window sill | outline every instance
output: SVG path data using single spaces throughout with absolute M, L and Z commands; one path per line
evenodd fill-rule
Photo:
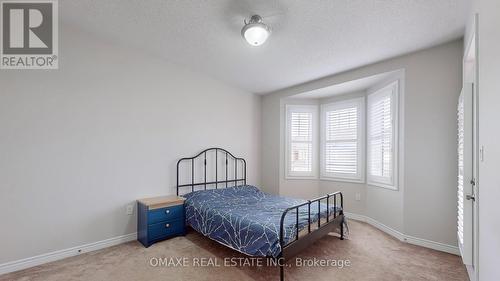
M 372 182 L 368 181 L 367 184 L 368 185 L 376 187 L 378 187 L 394 191 L 398 191 L 399 190 L 398 187 L 393 185 L 381 183 L 376 182 Z
M 320 180 L 325 181 L 343 182 L 352 183 L 364 184 L 365 182 L 365 180 L 363 179 L 356 179 L 340 178 L 324 177 L 324 176 L 319 178 Z
M 318 180 L 318 177 L 316 176 L 285 176 L 285 180 Z

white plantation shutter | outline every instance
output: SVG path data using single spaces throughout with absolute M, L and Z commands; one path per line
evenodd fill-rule
M 466 198 L 467 195 L 473 195 L 473 185 L 470 183 L 473 178 L 473 88 L 472 83 L 465 83 L 463 90 L 459 98 L 457 117 L 458 119 L 458 200 L 457 229 L 458 243 L 464 264 L 470 265 L 473 264 L 473 201 Z
M 322 145 L 321 150 L 321 172 L 322 178 L 333 179 L 346 179 L 350 180 L 361 181 L 363 177 L 362 152 L 363 150 L 363 98 L 358 99 L 343 101 L 322 106 L 322 128 L 321 141 Z
M 458 235 L 459 243 L 463 245 L 463 237 L 464 199 L 464 105 L 463 94 L 459 97 L 458 114 L 458 174 Z
M 312 126 L 313 114 L 309 112 L 292 112 L 291 115 L 291 171 L 296 172 L 312 172 Z
M 392 84 L 383 88 L 368 96 L 367 111 L 368 115 L 367 122 L 367 139 L 368 159 L 367 163 L 368 175 L 368 183 L 385 187 L 395 188 L 396 160 L 396 146 L 397 148 L 396 128 L 397 122 L 396 105 L 397 101 L 396 98 L 398 87 L 397 83 Z
M 287 105 L 287 153 L 286 157 L 287 163 L 287 176 L 294 177 L 312 177 L 315 173 L 314 169 L 316 165 L 315 166 L 316 157 L 314 152 L 315 148 L 315 131 L 317 110 L 317 106 L 309 106 Z

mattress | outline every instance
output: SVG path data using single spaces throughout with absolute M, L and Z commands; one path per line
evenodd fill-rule
M 292 198 L 273 195 L 262 192 L 256 186 L 244 185 L 234 187 L 196 191 L 183 195 L 185 199 L 186 223 L 202 234 L 226 246 L 250 256 L 273 257 L 278 257 L 281 252 L 281 247 L 279 241 L 281 216 L 286 208 L 306 202 L 306 200 Z M 294 240 L 296 236 L 296 211 L 289 211 L 285 218 L 284 225 L 284 237 L 285 245 Z M 327 207 L 325 203 L 321 203 L 319 209 L 317 203 L 312 203 L 311 208 L 311 221 L 312 229 L 317 228 L 318 214 L 323 221 L 327 215 Z M 308 220 L 308 209 L 307 205 L 299 208 L 299 233 L 307 232 Z M 341 211 L 339 207 L 330 206 L 330 214 Z

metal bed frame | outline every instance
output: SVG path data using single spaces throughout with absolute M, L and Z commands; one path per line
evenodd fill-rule
M 284 272 L 285 262 L 307 248 L 316 241 L 329 233 L 340 229 L 340 239 L 343 240 L 344 236 L 343 194 L 339 191 L 322 196 L 290 207 L 283 211 L 280 222 L 279 243 L 282 251 L 276 259 L 276 263 L 280 268 L 280 280 L 284 281 Z M 195 156 L 182 158 L 177 161 L 177 195 L 179 196 L 179 188 L 191 187 L 191 192 L 196 190 L 195 187 L 202 186 L 204 190 L 207 190 L 207 185 L 215 185 L 215 189 L 220 188 L 219 184 L 226 184 L 222 187 L 228 187 L 228 183 L 234 183 L 234 187 L 240 183 L 246 184 L 246 163 L 245 159 L 236 157 L 228 151 L 222 148 L 215 147 L 203 150 Z M 296 232 L 295 239 L 289 243 L 285 242 L 284 231 L 284 224 L 285 218 L 288 213 L 295 213 L 296 221 Z M 308 212 L 308 233 L 300 238 L 299 234 L 299 208 L 307 206 Z M 185 184 L 180 184 L 179 173 L 180 165 L 184 162 L 191 162 L 191 183 Z M 207 152 L 215 151 L 215 181 L 207 182 Z M 195 160 L 201 156 L 204 159 L 203 168 L 204 181 L 200 182 L 195 182 Z M 218 167 L 218 156 L 221 152 L 225 158 L 225 180 L 219 180 Z M 311 209 L 317 202 L 318 214 L 317 229 L 311 230 Z M 327 211 L 326 222 L 321 223 L 321 213 L 320 208 L 322 199 L 326 201 Z M 228 171 L 228 166 L 230 159 L 234 164 L 234 178 L 229 180 Z M 238 162 L 243 166 L 243 174 L 241 178 L 238 178 Z M 330 204 L 333 203 L 334 210 L 332 220 L 330 217 Z M 340 211 L 336 211 L 338 206 L 340 206 Z

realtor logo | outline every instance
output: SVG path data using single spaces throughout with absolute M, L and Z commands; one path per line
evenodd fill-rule
M 57 0 L 36 1 L 24 0 L 0 0 L 1 29 L 0 60 L 0 68 L 5 69 L 58 69 L 58 11 Z

